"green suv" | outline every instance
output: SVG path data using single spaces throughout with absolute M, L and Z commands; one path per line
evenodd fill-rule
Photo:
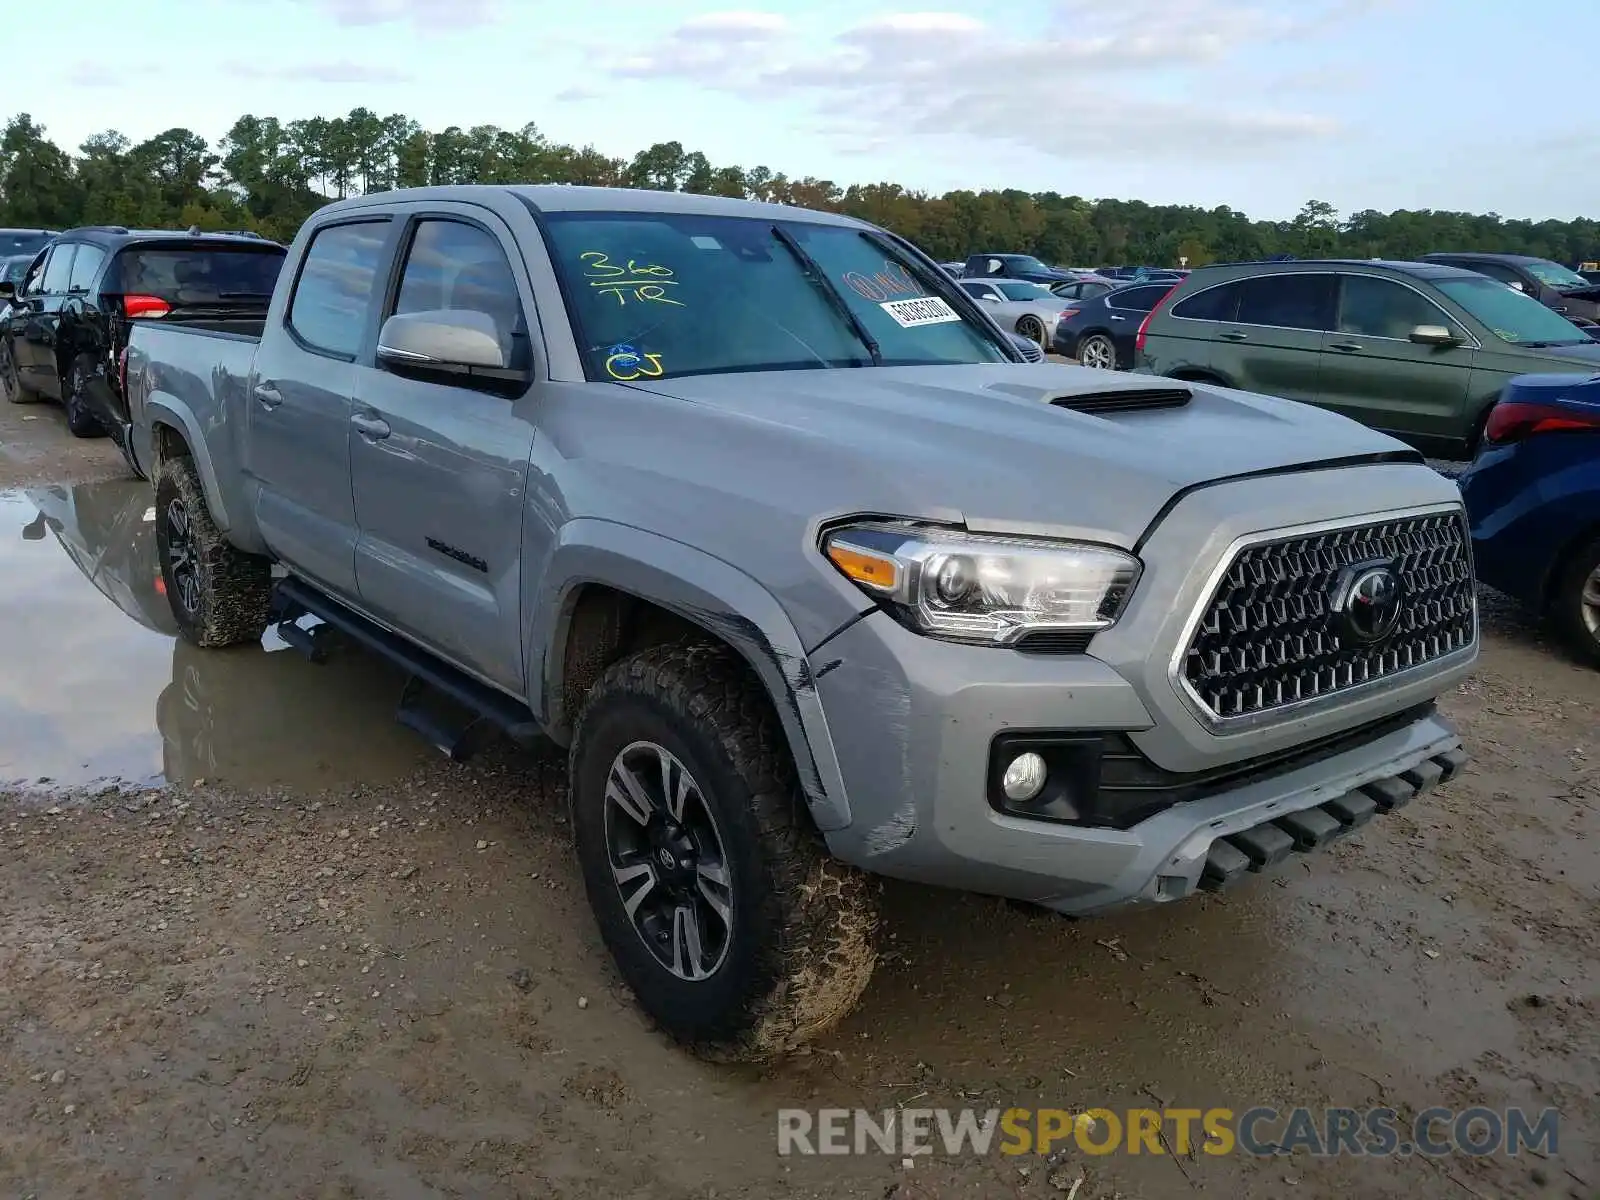
M 1305 260 L 1229 264 L 1196 269 L 1160 303 L 1139 332 L 1135 370 L 1169 377 L 1209 382 L 1311 403 L 1339 412 L 1437 454 L 1471 456 L 1490 407 L 1509 378 L 1527 373 L 1600 372 L 1600 343 L 1534 299 L 1496 280 L 1459 268 L 1418 262 Z

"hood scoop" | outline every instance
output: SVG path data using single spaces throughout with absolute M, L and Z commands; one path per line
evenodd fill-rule
M 1106 415 L 1129 412 L 1183 408 L 1189 404 L 1193 393 L 1187 388 L 1127 388 L 1054 397 L 1048 402 L 1052 405 L 1091 415 Z

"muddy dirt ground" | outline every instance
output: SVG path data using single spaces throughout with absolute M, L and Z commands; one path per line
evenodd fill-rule
M 0 884 L 0 1197 L 61 1197 L 1051 1197 L 1545 1197 L 1600 1197 L 1600 863 L 1600 674 L 1575 666 L 1514 611 L 1485 597 L 1486 645 L 1477 675 L 1445 700 L 1476 757 L 1465 777 L 1331 850 L 1230 895 L 1130 915 L 1071 923 L 974 897 L 888 884 L 885 960 L 860 1010 L 809 1053 L 770 1071 L 713 1067 L 686 1057 L 648 1027 L 619 985 L 599 944 L 568 849 L 560 764 L 499 750 L 464 767 L 442 762 L 390 719 L 400 683 L 384 665 L 351 653 L 318 667 L 277 645 L 202 656 L 173 641 L 155 584 L 146 487 L 128 479 L 107 443 L 71 440 L 53 407 L 0 408 L 0 782 Z M 1144 1156 L 956 1159 L 778 1158 L 774 1116 L 780 1107 L 1145 1106 L 1192 1106 L 1556 1106 L 1563 1118 L 1555 1157 L 1378 1161 Z

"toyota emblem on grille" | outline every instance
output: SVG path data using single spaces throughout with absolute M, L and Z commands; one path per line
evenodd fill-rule
M 1332 610 L 1342 635 L 1350 641 L 1360 644 L 1374 644 L 1390 636 L 1400 623 L 1403 607 L 1403 585 L 1391 561 L 1352 564 L 1341 573 L 1334 592 Z

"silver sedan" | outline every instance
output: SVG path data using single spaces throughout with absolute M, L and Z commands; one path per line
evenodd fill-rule
M 961 280 L 960 286 L 984 305 L 1002 328 L 1011 330 L 1049 350 L 1066 304 L 1046 286 L 1026 281 L 1001 279 L 997 280 Z

